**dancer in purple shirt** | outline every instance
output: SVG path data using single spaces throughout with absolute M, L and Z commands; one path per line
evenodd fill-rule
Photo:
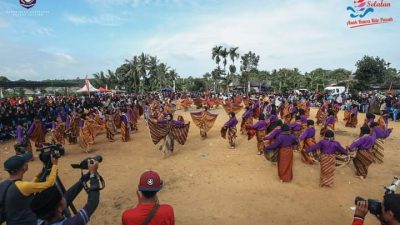
M 278 161 L 278 174 L 281 182 L 290 182 L 293 178 L 293 172 L 292 168 L 293 164 L 293 151 L 294 147 L 298 145 L 297 139 L 294 135 L 290 134 L 290 129 L 288 125 L 284 124 L 281 129 L 282 131 L 280 134 L 272 144 L 264 148 L 264 152 L 272 151 L 279 148 Z
M 266 147 L 272 144 L 280 134 L 281 132 L 281 127 L 283 124 L 282 120 L 277 120 L 274 125 L 275 127 L 272 131 L 263 138 L 264 142 L 264 144 Z M 266 159 L 270 161 L 274 164 L 277 162 L 278 158 L 278 149 L 273 149 L 275 150 L 269 150 L 265 155 Z M 264 147 L 264 151 L 265 153 L 265 149 Z
M 231 148 L 234 149 L 236 144 L 235 142 L 236 140 L 236 135 L 237 131 L 236 126 L 238 122 L 235 116 L 235 114 L 234 112 L 230 112 L 229 114 L 230 118 L 228 122 L 225 123 L 221 130 L 221 136 L 226 139 L 226 135 L 227 137 Z
M 372 122 L 370 125 L 372 134 L 376 140 L 372 150 L 372 153 L 374 157 L 375 163 L 381 164 L 382 162 L 383 164 L 384 154 L 384 149 L 385 139 L 389 137 L 392 131 L 392 129 L 386 129 L 381 128 L 377 122 Z
M 320 132 L 320 136 L 322 137 L 326 136 L 324 135 L 327 130 L 331 130 L 334 131 L 335 129 L 335 120 L 336 122 L 334 111 L 332 110 L 328 110 L 328 117 L 325 121 L 322 128 L 321 128 Z
M 314 151 L 310 153 L 306 153 L 305 150 L 307 148 L 315 145 L 316 144 L 315 137 L 315 132 L 314 121 L 312 120 L 308 120 L 307 123 L 307 127 L 304 132 L 300 135 L 300 145 L 299 149 L 301 153 L 301 159 L 304 163 L 309 164 L 313 164 L 319 161 L 319 155 L 317 151 Z
M 336 165 L 336 153 L 339 152 L 342 154 L 347 155 L 347 151 L 343 148 L 339 142 L 334 140 L 334 132 L 330 130 L 327 130 L 324 135 L 324 139 L 320 141 L 316 144 L 312 146 L 306 148 L 306 153 L 313 152 L 319 149 L 321 153 L 320 156 L 320 187 L 331 187 L 333 184 Z
M 374 162 L 374 157 L 372 153 L 372 147 L 374 146 L 375 142 L 375 137 L 372 135 L 370 135 L 370 128 L 365 126 L 360 128 L 360 135 L 361 137 L 354 141 L 348 148 L 351 151 L 357 151 L 356 157 L 353 160 L 354 165 L 356 169 L 356 177 L 361 179 L 365 179 L 368 173 L 368 169 L 370 165 Z
M 264 145 L 264 141 L 263 139 L 265 135 L 268 123 L 265 121 L 265 117 L 264 114 L 261 113 L 258 118 L 259 120 L 257 123 L 250 127 L 250 130 L 255 130 L 256 135 L 257 139 L 257 143 L 258 155 L 262 155 L 263 153 Z

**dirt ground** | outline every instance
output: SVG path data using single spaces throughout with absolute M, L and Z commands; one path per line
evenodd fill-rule
M 118 141 L 111 143 L 106 140 L 105 134 L 97 135 L 92 153 L 88 154 L 82 152 L 77 145 L 66 145 L 66 155 L 59 160 L 59 176 L 67 188 L 80 178 L 80 171 L 71 169 L 70 164 L 79 162 L 86 157 L 98 154 L 102 155 L 104 160 L 99 169 L 106 182 L 106 187 L 101 193 L 101 202 L 90 223 L 108 225 L 121 224 L 121 213 L 126 209 L 136 205 L 137 199 L 135 194 L 140 174 L 145 170 L 151 169 L 159 172 L 164 182 L 164 188 L 159 194 L 160 203 L 169 203 L 174 207 L 176 224 L 182 225 L 284 224 L 324 224 L 328 225 L 351 224 L 353 212 L 349 209 L 354 203 L 355 196 L 360 196 L 380 199 L 383 194 L 383 186 L 389 185 L 394 176 L 400 176 L 400 168 L 399 164 L 400 152 L 396 146 L 400 145 L 399 130 L 399 123 L 390 122 L 390 127 L 396 127 L 385 145 L 385 163 L 380 165 L 376 164 L 371 165 L 367 180 L 360 180 L 354 177 L 354 168 L 347 166 L 336 170 L 334 188 L 319 188 L 319 165 L 306 165 L 301 162 L 299 153 L 295 153 L 294 164 L 294 180 L 290 183 L 279 183 L 276 167 L 257 154 L 255 138 L 250 141 L 243 135 L 239 135 L 236 150 L 229 149 L 227 140 L 221 139 L 219 131 L 228 118 L 222 108 L 211 112 L 220 114 L 206 140 L 201 140 L 198 128 L 191 124 L 187 143 L 183 146 L 176 144 L 176 152 L 166 158 L 151 141 L 149 132 L 142 119 L 139 123 L 139 132 L 132 135 L 130 142 L 122 143 L 117 135 Z M 358 135 L 360 129 L 344 128 L 343 112 L 340 112 L 337 127 L 337 139 L 345 146 L 350 144 Z M 0 163 L 13 154 L 12 142 L 0 144 Z M 29 180 L 40 171 L 41 163 L 37 160 L 29 164 L 29 170 L 24 179 Z M 86 200 L 86 195 L 83 191 L 75 202 L 76 207 L 81 208 Z M 191 120 L 189 112 L 177 111 L 176 114 L 184 116 L 185 120 Z M 366 224 L 378 224 L 370 214 L 366 220 Z M 4 171 L 0 171 L 0 181 L 8 176 Z M 358 121 L 363 121 L 365 114 L 361 114 Z M 312 109 L 313 120 L 317 109 Z

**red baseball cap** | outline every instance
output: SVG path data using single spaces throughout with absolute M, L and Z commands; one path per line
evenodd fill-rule
M 157 172 L 151 171 L 146 171 L 141 175 L 139 185 L 139 191 L 154 191 L 159 192 L 157 191 L 161 190 L 163 182 Z

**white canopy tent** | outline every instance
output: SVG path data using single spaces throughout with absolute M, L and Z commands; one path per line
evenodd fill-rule
M 89 80 L 87 79 L 85 79 L 85 84 L 81 89 L 77 90 L 78 93 L 82 93 L 86 92 L 90 93 L 91 92 L 99 92 L 99 90 L 93 87 Z

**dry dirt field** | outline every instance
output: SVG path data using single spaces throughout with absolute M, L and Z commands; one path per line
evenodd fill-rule
M 100 154 L 105 158 L 99 169 L 106 181 L 106 188 L 101 193 L 101 203 L 91 220 L 91 224 L 108 225 L 121 224 L 121 213 L 126 209 L 136 205 L 137 201 L 135 193 L 140 175 L 144 170 L 152 169 L 158 171 L 164 181 L 164 188 L 159 194 L 160 203 L 170 203 L 175 209 L 176 225 L 214 225 L 287 224 L 305 225 L 322 224 L 328 225 L 351 224 L 353 213 L 350 209 L 354 202 L 354 196 L 360 196 L 380 199 L 383 194 L 383 186 L 389 184 L 394 176 L 400 176 L 400 152 L 399 123 L 390 122 L 390 127 L 396 127 L 386 143 L 385 160 L 384 165 L 372 164 L 366 181 L 355 178 L 352 166 L 347 166 L 336 170 L 334 188 L 319 188 L 319 165 L 306 165 L 301 162 L 299 153 L 295 153 L 294 162 L 294 180 L 290 183 L 280 183 L 277 174 L 277 168 L 256 153 L 256 140 L 247 141 L 247 137 L 239 135 L 236 150 L 228 149 L 228 142 L 220 137 L 219 129 L 228 119 L 222 108 L 211 112 L 220 114 L 206 141 L 201 140 L 198 128 L 191 124 L 187 143 L 183 146 L 176 144 L 175 153 L 166 159 L 151 141 L 148 129 L 142 119 L 139 124 L 139 132 L 132 135 L 130 142 L 122 143 L 117 135 L 118 141 L 111 143 L 106 140 L 105 134 L 97 135 L 92 153 L 88 154 L 82 152 L 77 145 L 66 145 L 66 154 L 59 162 L 59 175 L 67 188 L 79 179 L 81 171 L 72 169 L 69 164 L 79 162 L 86 156 Z M 344 128 L 343 112 L 340 112 L 337 127 L 337 138 L 344 146 L 349 145 L 357 136 L 360 129 Z M 8 142 L 0 145 L 0 162 L 2 166 L 5 159 L 14 153 L 12 148 L 13 142 Z M 24 179 L 29 180 L 41 169 L 41 162 L 37 160 L 29 164 L 30 168 Z M 74 203 L 79 209 L 87 199 L 84 191 Z M 185 120 L 190 120 L 189 112 L 176 111 L 176 114 L 184 116 Z M 366 224 L 378 224 L 370 214 L 366 220 Z M 0 171 L 0 180 L 8 177 L 4 171 Z M 359 116 L 359 126 L 364 118 L 364 113 Z M 312 120 L 316 112 L 316 109 L 312 109 Z

